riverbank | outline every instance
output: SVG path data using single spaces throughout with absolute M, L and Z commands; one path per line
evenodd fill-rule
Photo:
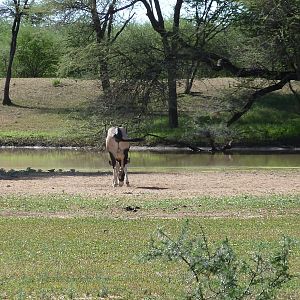
M 227 154 L 235 153 L 238 154 L 281 154 L 300 154 L 300 147 L 294 147 L 290 146 L 282 147 L 275 147 L 271 146 L 269 147 L 233 147 L 229 149 L 222 151 L 222 153 Z M 198 151 L 193 150 L 187 147 L 163 146 L 162 145 L 154 146 L 133 146 L 129 147 L 131 151 L 140 152 L 168 153 L 212 153 L 210 147 L 200 147 L 200 150 Z M 105 151 L 104 147 L 95 147 L 87 146 L 83 147 L 63 146 L 0 146 L 0 149 L 9 149 L 14 150 L 18 149 L 41 150 L 49 150 L 84 151 L 92 151 L 94 152 Z
M 274 146 L 266 147 L 258 147 L 252 146 L 254 147 L 233 147 L 229 149 L 225 149 L 224 151 L 220 151 L 225 154 L 229 154 L 233 153 L 240 154 L 270 154 L 275 153 L 280 154 L 278 153 L 287 154 L 296 154 L 300 153 L 300 147 L 294 147 L 290 146 L 282 147 L 272 147 Z M 179 148 L 177 147 L 166 146 L 131 146 L 131 151 L 146 151 L 162 153 L 194 153 L 196 152 L 188 147 Z M 198 153 L 211 153 L 211 147 L 199 147 L 202 150 L 196 151 Z

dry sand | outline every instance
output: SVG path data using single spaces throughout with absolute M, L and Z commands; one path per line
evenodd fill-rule
M 286 171 L 265 171 L 214 171 L 186 173 L 129 173 L 130 187 L 125 186 L 121 187 L 112 187 L 112 175 L 107 173 L 91 174 L 62 175 L 27 176 L 11 179 L 0 180 L 0 195 L 9 194 L 36 195 L 60 194 L 63 193 L 90 196 L 114 196 L 139 197 L 141 196 L 154 198 L 189 198 L 197 196 L 207 196 L 256 195 L 287 194 L 300 194 L 300 170 Z

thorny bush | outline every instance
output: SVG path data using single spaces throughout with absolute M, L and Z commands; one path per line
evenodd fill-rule
M 227 238 L 214 246 L 210 245 L 206 236 L 201 227 L 201 234 L 195 238 L 189 237 L 188 221 L 177 239 L 172 239 L 172 237 L 159 228 L 158 233 L 158 237 L 150 241 L 150 250 L 144 255 L 147 261 L 158 258 L 166 258 L 171 261 L 179 261 L 183 262 L 192 278 L 187 294 L 187 299 L 198 299 L 205 300 L 209 299 L 220 300 L 228 300 L 255 299 L 259 300 L 274 299 L 277 291 L 281 288 L 283 284 L 292 279 L 293 276 L 289 273 L 289 259 L 291 250 L 292 242 L 290 238 L 284 237 L 277 250 L 272 253 L 264 254 L 261 249 L 246 260 L 239 259 Z

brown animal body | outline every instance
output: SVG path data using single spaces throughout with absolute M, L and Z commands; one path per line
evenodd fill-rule
M 113 187 L 119 186 L 123 186 L 125 180 L 127 186 L 129 186 L 128 173 L 127 169 L 127 165 L 129 161 L 128 158 L 128 154 L 130 146 L 129 141 L 132 139 L 128 139 L 127 133 L 125 127 L 112 127 L 108 129 L 106 140 L 106 149 L 110 156 L 110 163 L 113 168 Z

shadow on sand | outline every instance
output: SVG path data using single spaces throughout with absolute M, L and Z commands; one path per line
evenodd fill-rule
M 107 176 L 111 176 L 114 174 L 110 171 L 98 171 L 94 172 L 78 171 L 57 171 L 53 170 L 43 171 L 38 171 L 32 170 L 34 171 L 20 170 L 14 170 L 6 171 L 0 170 L 0 181 L 3 180 L 27 180 L 40 179 L 52 177 L 78 176 L 97 177 Z M 163 189 L 165 188 L 149 187 L 138 187 L 136 188 L 145 189 Z M 144 174 L 147 172 L 130 172 L 130 174 Z M 146 173 L 149 174 L 149 172 Z

